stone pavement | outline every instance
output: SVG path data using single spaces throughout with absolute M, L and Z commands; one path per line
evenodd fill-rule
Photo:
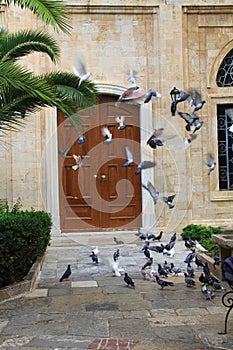
M 198 277 L 202 271 L 198 271 L 194 263 L 196 285 L 193 289 L 186 286 L 183 275 L 177 277 L 169 275 L 168 280 L 173 281 L 175 285 L 161 290 L 159 286 L 151 280 L 144 280 L 139 270 L 146 262 L 142 249 L 144 243 L 139 240 L 135 233 L 123 232 L 100 234 L 65 234 L 52 238 L 51 244 L 47 250 L 45 260 L 34 290 L 16 298 L 0 303 L 0 349 L 23 349 L 28 350 L 67 349 L 84 350 L 88 349 L 115 350 L 166 350 L 171 349 L 176 350 L 233 349 L 233 315 L 229 315 L 228 334 L 224 335 L 219 334 L 224 328 L 224 318 L 227 310 L 221 303 L 222 292 L 216 292 L 216 297 L 211 301 L 205 299 L 201 292 L 201 287 Z M 154 267 L 157 271 L 157 264 L 162 263 L 166 260 L 186 269 L 185 258 L 189 252 L 184 246 L 184 242 L 178 236 L 175 248 L 175 256 L 171 258 L 152 252 L 154 259 Z M 118 248 L 120 249 L 120 266 L 126 270 L 135 282 L 135 289 L 126 287 L 123 277 L 114 277 L 109 264 L 112 259 L 113 252 Z M 70 280 L 59 283 L 59 279 L 69 263 L 73 272 Z M 97 245 L 99 249 L 99 265 L 93 264 L 89 255 Z M 123 240 L 124 244 L 116 245 L 113 240 L 114 234 L 119 239 Z M 168 242 L 171 235 L 166 233 L 160 243 Z

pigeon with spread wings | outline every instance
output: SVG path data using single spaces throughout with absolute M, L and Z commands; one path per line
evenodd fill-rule
M 185 127 L 187 131 L 190 131 L 191 130 L 191 126 L 193 125 L 195 120 L 200 118 L 197 115 L 193 114 L 192 115 L 188 113 L 182 112 L 178 112 L 178 114 L 181 118 L 185 120 L 187 124 L 186 125 Z
M 106 139 L 102 142 L 105 144 L 108 144 L 112 142 L 112 135 L 110 131 L 107 127 L 103 127 L 102 130 L 102 134 L 105 138 Z
M 163 196 L 165 197 L 162 197 L 162 199 L 168 206 L 170 210 L 171 209 L 174 208 L 174 204 L 172 203 L 176 195 L 175 193 L 174 195 L 172 195 L 167 197 Z
M 122 166 L 126 167 L 133 163 L 133 155 L 128 146 L 125 146 L 126 159 L 128 160 L 122 165 Z
M 190 145 L 193 140 L 196 139 L 197 135 L 198 134 L 188 134 L 186 138 L 185 136 L 183 149 L 186 150 Z
M 76 65 L 72 67 L 75 74 L 76 75 L 80 78 L 78 87 L 79 86 L 80 86 L 82 82 L 88 80 L 91 74 L 90 72 L 87 72 L 85 65 L 80 57 L 77 57 L 76 61 Z
M 119 123 L 118 130 L 122 130 L 126 128 L 126 125 L 124 124 L 125 118 L 125 116 L 116 116 L 115 120 L 116 120 L 117 123 Z
M 203 106 L 206 102 L 205 100 L 202 100 L 201 93 L 196 90 L 191 90 L 187 93 L 189 93 L 189 95 L 187 99 L 189 103 L 189 105 L 190 109 L 193 105 L 194 107 L 192 114 L 193 113 L 194 113 L 202 108 Z
M 142 187 L 146 189 L 149 193 L 151 196 L 153 200 L 154 204 L 156 204 L 159 198 L 159 192 L 156 191 L 154 186 L 153 185 L 149 180 L 147 183 L 147 185 L 142 184 Z
M 147 103 L 151 101 L 156 101 L 157 99 L 162 97 L 162 95 L 157 91 L 151 88 L 150 87 L 147 91 L 146 96 L 144 100 L 144 103 Z
M 147 145 L 154 149 L 158 147 L 156 146 L 163 146 L 165 142 L 169 139 L 173 138 L 177 135 L 173 134 L 169 134 L 164 131 L 164 128 L 158 128 L 160 129 L 155 129 L 153 133 L 147 141 Z
M 71 169 L 76 170 L 81 167 L 82 161 L 82 156 L 78 155 L 78 156 L 74 154 L 73 153 L 73 157 L 76 163 L 76 164 L 71 167 L 73 168 Z
M 137 76 L 138 72 L 134 70 L 128 70 L 127 74 L 126 72 L 126 77 L 127 79 L 130 83 L 130 87 L 125 90 L 119 97 L 117 101 L 116 106 L 118 106 L 120 102 L 125 101 L 131 100 L 133 99 L 137 99 L 145 95 L 146 93 L 145 91 L 140 89 L 138 85 L 136 84 Z
M 142 161 L 139 163 L 135 172 L 136 175 L 140 174 L 141 170 L 142 170 L 154 167 L 156 164 L 155 162 L 146 160 L 144 161 Z

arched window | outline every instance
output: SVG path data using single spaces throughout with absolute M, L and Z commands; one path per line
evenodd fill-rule
M 220 66 L 217 74 L 216 81 L 217 86 L 222 87 L 229 87 L 233 86 L 233 48 L 232 50 L 228 52 L 228 53 L 224 58 Z

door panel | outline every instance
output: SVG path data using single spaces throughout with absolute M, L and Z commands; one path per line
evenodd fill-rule
M 112 229 L 135 229 L 141 226 L 141 175 L 135 175 L 135 171 L 140 158 L 140 143 L 139 110 L 138 106 L 122 103 L 120 108 L 115 106 L 116 98 L 109 96 L 100 97 L 99 105 L 81 112 L 83 130 L 77 133 L 63 113 L 58 112 L 58 144 L 59 150 L 64 150 L 70 143 L 70 148 L 65 158 L 59 157 L 60 211 L 62 232 L 93 231 Z M 126 144 L 134 154 L 134 162 L 128 168 L 121 165 L 126 162 L 125 149 Z M 105 138 L 102 134 L 102 129 L 106 125 L 113 135 L 112 143 L 104 144 Z M 116 115 L 124 115 L 126 128 L 122 130 L 117 129 L 119 125 L 115 119 Z M 77 171 L 71 168 L 75 163 L 73 154 L 82 156 L 82 165 Z M 85 143 L 81 144 L 76 143 L 81 132 L 85 134 Z

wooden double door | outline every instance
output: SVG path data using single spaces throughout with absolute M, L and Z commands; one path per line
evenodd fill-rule
M 81 112 L 82 128 L 77 131 L 63 113 L 58 112 L 59 190 L 60 216 L 61 232 L 100 231 L 117 229 L 122 230 L 131 230 L 141 227 L 141 212 L 142 208 L 141 191 L 141 175 L 135 175 L 135 171 L 140 160 L 140 138 L 139 109 L 137 105 L 121 103 L 119 107 L 115 105 L 116 98 L 108 95 L 100 97 L 96 106 Z M 125 146 L 129 147 L 133 155 L 134 162 L 127 167 L 122 166 L 126 161 Z M 107 127 L 112 135 L 112 142 L 108 144 L 104 143 L 105 139 L 102 133 L 102 127 Z M 124 116 L 126 128 L 120 129 L 115 116 Z M 72 168 L 76 163 L 73 155 L 82 157 L 81 166 L 76 170 Z M 85 139 L 84 143 L 78 142 L 80 135 L 84 135 Z

